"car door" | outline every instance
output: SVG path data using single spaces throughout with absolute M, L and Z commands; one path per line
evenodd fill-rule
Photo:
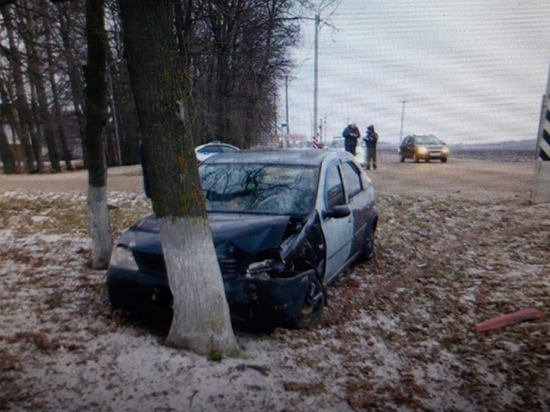
M 355 258 L 361 251 L 367 226 L 369 222 L 370 212 L 373 206 L 374 200 L 372 195 L 367 189 L 363 181 L 360 170 L 356 164 L 350 160 L 342 162 L 341 167 L 343 174 L 346 194 L 353 218 L 353 241 L 350 258 L 351 259 Z
M 325 238 L 327 262 L 325 270 L 324 283 L 328 284 L 340 273 L 345 266 L 351 254 L 354 234 L 353 214 L 343 217 L 325 217 L 321 212 L 321 224 Z M 322 185 L 322 194 L 321 209 L 325 211 L 331 210 L 335 206 L 347 205 L 347 201 L 343 183 L 342 174 L 339 161 L 335 159 L 331 161 L 324 170 L 324 185 Z

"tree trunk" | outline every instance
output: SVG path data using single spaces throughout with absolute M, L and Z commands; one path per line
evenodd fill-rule
M 61 171 L 59 162 L 59 158 L 52 126 L 50 111 L 42 74 L 42 65 L 39 59 L 34 42 L 37 36 L 33 31 L 27 30 L 23 36 L 27 51 L 29 70 L 29 77 L 35 88 L 38 102 L 38 116 L 45 138 L 48 150 L 49 158 L 52 169 L 57 172 Z
M 166 343 L 173 346 L 185 347 L 200 353 L 215 351 L 227 352 L 238 349 L 232 328 L 220 270 L 214 248 L 205 208 L 205 200 L 201 188 L 191 131 L 192 122 L 190 69 L 182 64 L 187 60 L 180 55 L 174 31 L 174 2 L 170 0 L 119 0 L 120 9 L 125 37 L 128 65 L 141 127 L 149 180 L 154 210 L 160 222 L 161 239 L 170 287 L 174 298 L 174 314 L 172 324 Z
M 84 166 L 87 167 L 85 150 L 84 146 L 85 126 L 85 122 L 83 113 L 84 109 L 84 88 L 81 69 L 76 58 L 71 39 L 71 33 L 69 21 L 69 16 L 70 12 L 66 9 L 70 4 L 63 2 L 56 3 L 59 15 L 59 29 L 63 45 L 64 55 L 67 65 L 73 101 L 73 105 L 78 123 L 81 140 L 83 144 L 83 150 Z
M 108 265 L 112 249 L 112 241 L 107 204 L 107 171 L 104 150 L 104 144 L 103 131 L 107 117 L 107 93 L 105 77 L 107 37 L 104 25 L 104 15 L 103 0 L 86 0 L 86 28 L 88 43 L 88 62 L 86 70 L 86 103 L 85 107 L 86 125 L 84 144 L 89 183 L 88 204 L 92 242 L 92 264 L 95 269 L 105 269 Z
M 0 154 L 4 167 L 4 174 L 15 174 L 17 170 L 16 169 L 15 159 L 14 155 L 9 146 L 9 143 L 6 134 L 5 134 L 2 126 L 0 126 Z
M 3 109 L 3 113 L 7 118 L 10 125 L 12 129 L 13 138 L 13 142 L 15 145 L 15 136 L 19 137 L 22 135 L 20 122 L 17 119 L 17 115 L 13 104 L 13 100 L 3 79 L 0 76 L 0 97 L 4 103 L 2 109 Z M 20 159 L 16 154 L 12 152 L 14 156 L 15 165 L 16 173 L 20 173 L 22 171 L 21 162 L 25 159 Z
M 15 41 L 11 11 L 10 6 L 0 7 L 0 11 L 4 19 L 4 24 L 7 30 L 9 39 L 10 49 L 9 59 L 12 67 L 13 77 L 15 82 L 17 98 L 16 106 L 21 126 L 21 134 L 19 137 L 24 149 L 25 155 L 24 164 L 27 171 L 34 171 L 34 157 L 29 130 L 30 118 L 29 107 L 23 81 L 21 65 L 21 60 L 19 50 Z
M 45 167 L 42 152 L 43 131 L 44 131 L 43 125 L 41 121 L 39 121 L 41 118 L 38 106 L 36 92 L 36 88 L 33 83 L 30 85 L 31 95 L 31 102 L 32 116 L 29 116 L 29 120 L 28 127 L 31 138 L 33 152 L 36 160 L 37 160 L 37 167 L 36 171 L 39 173 L 45 173 Z
M 54 104 L 55 114 L 55 119 L 57 124 L 57 128 L 63 152 L 63 158 L 65 162 L 67 170 L 72 171 L 73 167 L 71 163 L 72 155 L 67 139 L 63 125 L 62 118 L 62 112 L 61 105 L 59 101 L 59 94 L 55 74 L 54 54 L 52 48 L 52 30 L 49 21 L 45 21 L 45 29 L 46 39 L 47 55 L 49 70 L 49 80 Z M 43 10 L 44 3 L 41 0 L 40 4 Z
M 139 122 L 136 111 L 135 103 L 130 85 L 130 82 L 126 68 L 120 77 L 119 86 L 122 92 L 118 94 L 120 102 L 120 109 L 119 119 L 122 133 L 121 138 L 121 142 L 122 160 L 124 165 L 136 164 L 140 162 L 139 157 L 139 147 L 141 139 L 140 133 Z

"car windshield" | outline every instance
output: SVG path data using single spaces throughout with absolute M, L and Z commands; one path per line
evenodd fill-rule
M 205 194 L 207 210 L 209 212 L 225 212 L 286 215 L 298 215 L 307 214 L 313 209 L 318 177 L 318 168 L 302 166 L 243 164 L 221 164 L 207 164 L 200 167 L 201 182 Z
M 421 136 L 415 138 L 415 142 L 418 144 L 430 145 L 441 145 L 442 143 L 437 137 L 433 136 Z

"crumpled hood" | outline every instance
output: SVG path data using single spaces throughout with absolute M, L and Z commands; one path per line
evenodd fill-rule
M 255 255 L 261 251 L 276 248 L 280 245 L 285 230 L 289 221 L 289 216 L 246 215 L 213 213 L 209 215 L 209 223 L 212 230 L 214 244 L 216 248 L 220 243 L 229 241 L 237 248 L 251 255 Z M 155 254 L 162 254 L 159 230 L 161 225 L 154 215 L 150 215 L 138 222 L 123 234 L 118 242 L 127 245 L 132 249 Z

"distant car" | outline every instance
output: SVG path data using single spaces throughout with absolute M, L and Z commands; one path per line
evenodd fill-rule
M 378 218 L 375 208 L 375 192 L 368 177 L 349 153 L 314 149 L 282 150 L 238 151 L 208 158 L 199 167 L 210 225 L 232 318 L 238 320 L 265 319 L 266 323 L 297 328 L 311 327 L 320 320 L 326 301 L 325 288 L 359 258 L 370 259 L 374 253 L 374 239 Z M 107 273 L 107 286 L 112 307 L 147 317 L 153 313 L 171 316 L 172 296 L 169 287 L 159 234 L 159 224 L 154 215 L 149 215 L 124 232 L 116 244 Z
M 366 164 L 366 155 L 364 143 L 360 137 L 357 143 L 356 149 L 355 160 L 363 166 Z M 331 150 L 336 150 L 345 151 L 345 137 L 334 137 L 328 147 Z
M 449 150 L 445 143 L 435 136 L 433 135 L 410 135 L 405 137 L 398 150 L 399 160 L 400 162 L 404 162 L 406 158 L 410 158 L 417 162 L 421 160 L 428 162 L 433 159 L 438 159 L 443 163 L 447 161 L 449 154 Z
M 238 147 L 228 144 L 216 141 L 198 146 L 195 149 L 196 156 L 200 163 L 201 162 L 212 156 L 214 156 L 223 153 L 238 151 L 240 150 Z

